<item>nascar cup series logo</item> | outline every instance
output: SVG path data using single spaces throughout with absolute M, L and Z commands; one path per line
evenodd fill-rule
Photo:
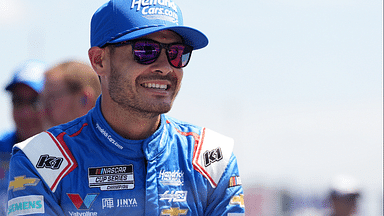
M 99 188 L 103 191 L 116 190 L 129 190 L 134 189 L 134 178 L 133 165 L 122 165 L 118 166 L 114 166 L 100 167 L 88 168 L 88 172 L 89 186 L 91 188 Z
M 143 16 L 144 17 L 148 19 L 159 19 L 164 20 L 169 22 L 178 23 L 178 12 L 176 4 L 171 0 L 133 0 L 132 2 L 131 9 L 134 9 L 136 6 L 136 10 L 141 12 Z

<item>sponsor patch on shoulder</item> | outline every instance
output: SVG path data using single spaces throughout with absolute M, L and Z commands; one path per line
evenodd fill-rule
M 231 187 L 238 186 L 242 184 L 241 181 L 241 180 L 240 176 L 232 176 L 229 181 L 229 187 Z
M 18 148 L 23 151 L 33 165 L 35 165 L 37 170 L 41 177 L 41 180 L 45 182 L 48 185 L 52 192 L 55 192 L 58 185 L 61 180 L 72 171 L 77 167 L 76 161 L 68 147 L 64 141 L 63 137 L 67 134 L 64 132 L 55 137 L 52 133 L 45 131 L 30 138 L 22 142 L 15 145 Z
M 223 159 L 223 156 L 222 151 L 220 147 L 217 148 L 213 150 L 206 150 L 203 154 L 204 159 L 204 163 L 205 167 L 207 167 L 213 163 L 217 162 Z
M 134 189 L 134 177 L 133 166 L 131 163 L 130 165 L 126 165 L 110 166 L 100 167 L 88 168 L 88 172 L 89 186 L 91 188 L 99 188 L 103 191 L 116 190 L 129 190 Z
M 25 186 L 35 186 L 39 183 L 40 179 L 34 178 L 24 178 L 26 177 L 25 175 L 23 176 L 14 177 L 14 180 L 10 181 L 9 184 L 8 190 L 12 190 L 13 188 L 13 191 L 22 190 L 23 190 L 27 187 Z
M 225 136 L 213 131 L 203 127 L 199 140 L 195 144 L 194 152 L 193 157 L 193 165 L 194 169 L 203 175 L 210 183 L 213 188 L 215 188 L 220 180 L 230 160 L 232 153 L 234 143 L 233 139 Z
M 238 205 L 243 208 L 245 207 L 244 202 L 244 195 L 242 194 L 238 194 L 240 195 L 236 195 L 232 197 L 229 204 L 232 205 Z
M 41 195 L 31 195 L 29 196 L 25 196 L 14 198 L 8 201 L 8 216 L 21 215 L 38 214 L 45 213 L 44 204 L 44 197 Z

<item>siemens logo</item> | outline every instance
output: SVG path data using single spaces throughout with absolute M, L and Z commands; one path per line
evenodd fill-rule
M 29 195 L 31 196 L 26 196 L 18 197 L 8 201 L 8 216 L 19 215 L 24 215 L 41 213 L 45 213 L 44 204 L 44 200 L 43 196 L 39 195 Z

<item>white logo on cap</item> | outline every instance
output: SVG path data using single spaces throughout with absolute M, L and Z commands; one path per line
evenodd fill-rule
M 133 9 L 136 4 L 137 6 L 137 11 L 139 11 L 141 7 L 154 6 L 158 4 L 164 6 L 168 6 L 166 7 L 172 8 L 177 14 L 177 8 L 175 3 L 171 0 L 133 0 L 132 2 L 131 9 Z
M 178 19 L 177 8 L 175 4 L 175 3 L 170 0 L 133 0 L 132 2 L 131 9 L 133 9 L 137 4 L 137 11 L 141 11 L 142 15 L 147 19 L 157 19 L 164 20 L 169 22 L 178 23 Z M 162 7 L 159 6 L 164 6 Z

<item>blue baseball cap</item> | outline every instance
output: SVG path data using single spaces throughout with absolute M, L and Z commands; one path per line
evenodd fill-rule
M 208 38 L 201 32 L 193 28 L 189 27 L 183 25 L 182 13 L 179 7 L 171 0 L 110 0 L 98 9 L 94 14 L 91 21 L 91 47 L 97 46 L 101 47 L 108 43 L 116 43 L 134 39 L 156 32 L 164 30 L 171 30 L 177 33 L 183 38 L 185 43 L 191 46 L 196 50 L 207 46 L 208 42 Z
M 44 74 L 45 72 L 48 68 L 46 63 L 42 61 L 31 59 L 33 60 L 28 60 L 26 61 L 22 64 L 14 71 L 14 75 L 10 83 L 6 86 L 5 90 L 8 91 L 12 91 L 14 87 L 18 84 L 23 84 L 27 85 L 37 92 L 37 93 L 41 93 L 44 87 Z

